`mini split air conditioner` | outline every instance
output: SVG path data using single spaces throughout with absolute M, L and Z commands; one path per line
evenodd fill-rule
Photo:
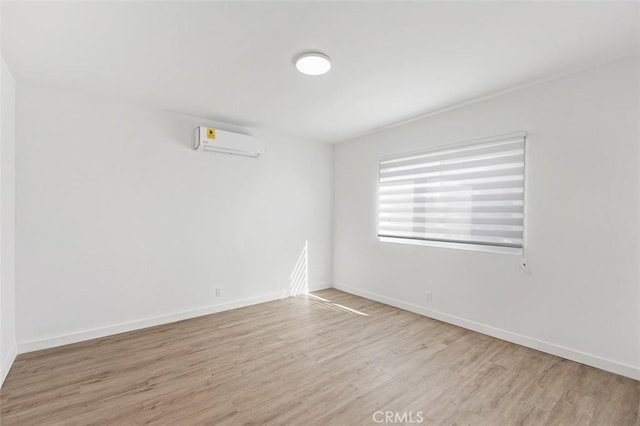
M 197 127 L 194 131 L 194 150 L 207 151 L 253 157 L 258 157 L 264 153 L 264 144 L 260 139 L 250 136 L 232 132 L 219 130 L 219 129 L 204 127 Z

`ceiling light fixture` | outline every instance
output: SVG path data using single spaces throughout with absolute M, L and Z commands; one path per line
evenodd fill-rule
M 331 60 L 327 55 L 317 52 L 309 52 L 301 55 L 296 59 L 295 64 L 298 71 L 304 74 L 313 76 L 325 74 L 331 69 Z

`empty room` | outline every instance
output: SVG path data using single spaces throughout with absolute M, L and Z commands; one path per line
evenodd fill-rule
M 573 425 L 640 426 L 640 1 L 0 1 L 0 426 L 71 425 Z

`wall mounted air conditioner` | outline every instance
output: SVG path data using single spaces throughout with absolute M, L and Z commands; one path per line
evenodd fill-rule
M 252 157 L 258 157 L 264 153 L 264 144 L 260 139 L 250 136 L 218 129 L 205 127 L 197 127 L 194 131 L 194 146 L 195 150 L 216 152 Z

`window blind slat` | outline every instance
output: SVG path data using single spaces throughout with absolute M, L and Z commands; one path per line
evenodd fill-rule
M 524 229 L 522 225 L 490 224 L 466 223 L 433 223 L 423 222 L 418 224 L 405 222 L 396 222 L 380 221 L 378 226 L 382 229 L 411 229 L 415 230 L 440 229 L 450 229 L 473 230 L 498 231 L 511 231 L 520 232 Z
M 501 150 L 505 151 L 511 149 L 515 146 L 520 146 L 524 144 L 524 140 L 521 136 L 517 138 L 509 139 L 479 144 L 474 144 L 461 147 L 440 150 L 389 159 L 380 161 L 380 167 L 388 167 L 392 164 L 397 165 L 414 161 L 422 161 L 426 162 L 436 158 L 444 158 L 463 157 L 467 155 L 471 152 L 485 152 L 495 150 L 499 151 Z
M 407 174 L 400 172 L 391 176 L 380 177 L 380 183 L 410 180 L 418 180 L 432 178 L 442 179 L 450 176 L 469 175 L 476 175 L 481 178 L 483 174 L 497 173 L 502 174 L 507 170 L 511 172 L 514 170 L 522 170 L 525 165 L 522 161 L 513 162 L 480 166 L 475 167 L 459 168 L 427 172 Z
M 393 173 L 397 173 L 420 170 L 434 170 L 440 168 L 447 168 L 460 167 L 460 164 L 487 164 L 504 162 L 505 159 L 522 159 L 524 155 L 524 149 L 519 149 L 502 153 L 500 152 L 480 155 L 476 155 L 463 158 L 454 158 L 440 161 L 422 162 L 414 162 L 408 165 L 388 167 L 380 167 L 380 173 L 385 175 Z
M 378 236 L 382 238 L 394 238 L 464 244 L 496 246 L 519 249 L 523 246 L 525 137 L 510 137 L 487 140 L 480 143 L 388 159 L 379 162 L 378 221 Z
M 400 229 L 418 229 L 432 227 L 441 227 L 446 228 L 447 226 L 464 227 L 478 227 L 479 230 L 483 227 L 499 227 L 496 229 L 513 230 L 522 230 L 523 224 L 522 219 L 484 219 L 470 220 L 466 218 L 432 219 L 420 218 L 416 221 L 409 220 L 405 220 L 401 218 L 395 218 L 390 221 L 386 218 L 382 218 L 379 222 L 379 229 L 384 228 L 390 228 L 397 227 Z
M 381 210 L 402 210 L 406 209 L 413 210 L 419 209 L 422 210 L 443 208 L 441 209 L 456 208 L 472 209 L 475 207 L 500 207 L 523 206 L 524 202 L 523 200 L 504 200 L 502 201 L 461 201 L 439 202 L 429 202 L 419 201 L 411 203 L 402 202 L 396 203 L 380 203 L 379 206 Z
M 481 195 L 472 197 L 456 196 L 445 196 L 429 197 L 429 193 L 423 196 L 417 195 L 412 197 L 394 198 L 389 198 L 381 199 L 379 205 L 397 205 L 402 204 L 414 206 L 427 206 L 439 203 L 448 205 L 454 203 L 465 203 L 500 202 L 523 201 L 523 194 L 514 194 L 495 194 Z
M 524 174 L 520 173 L 521 174 L 515 174 L 476 178 L 472 178 L 444 180 L 442 179 L 430 182 L 398 183 L 392 183 L 392 184 L 381 182 L 379 188 L 381 192 L 389 192 L 413 190 L 421 188 L 463 187 L 467 188 L 480 186 L 486 184 L 494 184 L 510 182 L 524 182 Z
M 482 197 L 499 196 L 511 196 L 517 194 L 523 194 L 523 188 L 514 187 L 514 188 L 507 187 L 505 188 L 500 188 L 473 190 L 458 190 L 444 191 L 422 192 L 388 193 L 383 193 L 378 196 L 381 201 L 388 202 L 398 200 L 418 200 L 427 199 L 450 198 L 454 199 L 461 198 L 466 199 Z
M 426 218 L 447 220 L 445 219 L 461 219 L 463 218 L 472 220 L 489 219 L 503 220 L 510 219 L 523 219 L 523 213 L 519 212 L 511 212 L 507 213 L 503 212 L 445 212 L 410 212 L 406 213 L 400 212 L 382 212 L 378 215 L 382 218 L 394 218 L 394 220 L 398 220 L 400 218 L 415 219 Z

